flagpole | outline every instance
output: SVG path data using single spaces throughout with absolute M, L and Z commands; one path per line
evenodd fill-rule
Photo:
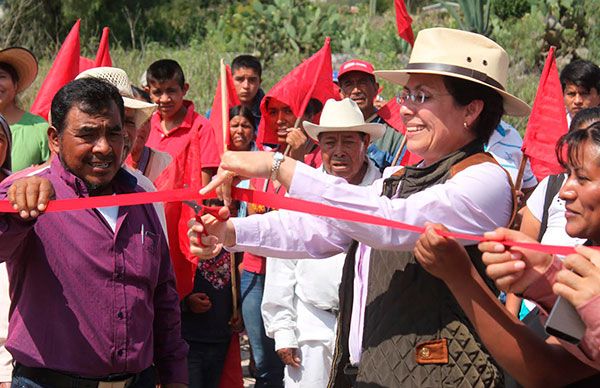
M 396 166 L 397 163 L 402 153 L 402 151 L 406 148 L 407 140 L 406 134 L 402 140 L 400 145 L 397 151 L 391 164 L 391 166 Z
M 520 191 L 522 187 L 522 181 L 526 164 L 527 164 L 528 158 L 527 154 L 523 154 L 523 157 L 521 161 L 515 183 L 515 189 L 516 191 Z
M 221 110 L 222 124 L 223 146 L 223 150 L 225 153 L 228 149 L 227 141 L 229 134 L 229 118 L 228 101 L 227 78 L 226 67 L 223 58 L 220 59 L 220 74 L 221 96 Z M 233 311 L 233 320 L 237 320 L 238 316 L 237 283 L 237 271 L 235 255 L 231 253 L 230 258 L 230 267 Z

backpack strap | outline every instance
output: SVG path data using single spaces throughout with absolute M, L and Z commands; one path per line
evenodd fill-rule
M 507 226 L 512 225 L 518 209 L 518 202 L 514 185 L 511 177 L 507 170 L 501 167 L 496 160 L 490 153 L 484 152 L 479 152 L 481 153 L 474 154 L 464 159 L 451 167 L 450 172 L 450 177 L 452 177 L 461 171 L 471 166 L 487 162 L 495 164 L 499 166 L 506 174 L 511 190 L 512 200 L 513 206 L 510 220 Z
M 553 175 L 549 176 L 547 188 L 546 188 L 543 211 L 540 229 L 537 239 L 540 242 L 542 238 L 547 229 L 549 208 L 551 204 L 553 199 L 560 190 L 565 178 L 565 173 Z

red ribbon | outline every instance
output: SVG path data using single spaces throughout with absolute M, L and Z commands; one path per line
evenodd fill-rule
M 262 205 L 272 208 L 282 209 L 354 222 L 364 223 L 392 228 L 417 233 L 423 233 L 425 228 L 354 211 L 342 209 L 336 207 L 295 198 L 286 197 L 271 193 L 246 189 L 234 188 L 232 194 L 234 199 Z M 103 207 L 137 205 L 158 202 L 176 202 L 186 200 L 198 200 L 214 198 L 214 192 L 206 195 L 200 195 L 196 189 L 187 188 L 181 189 L 160 191 L 79 198 L 71 199 L 50 200 L 46 212 L 53 212 L 79 210 Z M 575 252 L 573 247 L 509 241 L 501 241 L 500 244 L 530 249 L 550 254 L 567 255 Z M 477 242 L 487 241 L 481 236 L 459 233 L 438 231 L 441 236 Z M 7 200 L 0 201 L 0 212 L 9 213 L 16 212 Z

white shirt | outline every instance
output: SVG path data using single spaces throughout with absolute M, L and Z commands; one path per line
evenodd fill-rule
M 426 221 L 442 223 L 455 232 L 479 235 L 508 224 L 512 213 L 512 197 L 510 185 L 503 170 L 494 163 L 483 163 L 466 168 L 444 183 L 436 185 L 403 199 L 381 197 L 383 178 L 368 187 L 350 185 L 342 179 L 323 174 L 301 163 L 297 163 L 295 173 L 288 192 L 289 196 L 334 206 L 411 224 L 422 226 Z M 255 215 L 241 219 L 232 219 L 236 232 L 236 245 L 230 249 L 234 251 L 248 251 L 257 255 L 298 259 L 309 257 L 324 258 L 345 251 L 353 239 L 365 245 L 359 248 L 365 252 L 357 258 L 357 268 L 362 267 L 355 275 L 354 295 L 364 295 L 353 307 L 352 320 L 363 320 L 364 314 L 368 276 L 368 260 L 371 247 L 388 250 L 411 251 L 420 235 L 415 233 L 363 223 L 356 223 L 281 210 L 261 215 Z M 351 362 L 358 363 L 360 359 L 363 326 L 351 324 L 350 340 Z M 392 167 L 385 170 L 384 176 L 388 176 L 399 168 Z
M 519 169 L 523 156 L 521 149 L 523 140 L 517 130 L 508 123 L 501 121 L 494 131 L 485 147 L 486 151 L 491 153 L 497 161 L 510 175 L 515 185 Z M 527 160 L 522 180 L 522 188 L 531 188 L 536 186 L 537 180 L 531 169 L 530 162 Z
M 324 325 L 314 325 L 310 328 L 297 328 L 297 316 L 296 307 L 298 299 L 307 304 L 322 310 L 339 310 L 339 287 L 346 254 L 340 253 L 325 259 L 288 260 L 273 258 L 267 258 L 267 266 L 261 310 L 267 336 L 275 339 L 275 349 L 290 348 L 299 348 L 298 341 L 319 340 L 330 341 L 333 329 Z M 365 186 L 371 184 L 382 175 L 370 159 L 368 168 L 360 185 Z M 322 166 L 319 171 L 326 173 Z

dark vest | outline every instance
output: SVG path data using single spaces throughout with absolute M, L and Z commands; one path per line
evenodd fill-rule
M 412 252 L 385 251 L 373 249 L 370 256 L 369 273 L 361 358 L 355 387 L 486 387 L 503 386 L 503 374 L 482 344 L 473 327 L 445 284 L 425 271 L 417 262 Z M 456 173 L 471 165 L 486 162 L 495 162 L 491 156 L 483 153 L 483 145 L 477 141 L 471 143 L 434 164 L 425 168 L 407 167 L 384 181 L 383 195 L 391 197 L 399 190 L 397 197 L 404 198 L 438 184 L 444 183 Z M 355 259 L 358 243 L 354 242 L 349 250 L 344 267 L 340 289 L 340 311 L 335 351 L 329 387 L 350 387 L 343 370 L 349 361 L 348 342 L 352 307 Z M 485 275 L 480 253 L 475 246 L 469 246 L 467 250 L 473 263 L 488 285 L 496 293 L 493 283 Z

